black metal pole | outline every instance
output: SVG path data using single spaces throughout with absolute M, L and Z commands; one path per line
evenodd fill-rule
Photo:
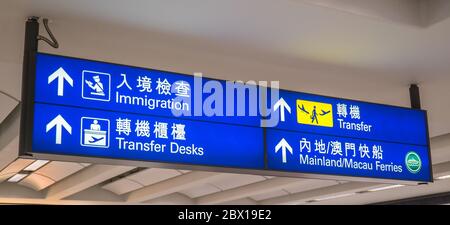
M 409 89 L 410 95 L 411 104 L 411 108 L 416 109 L 421 109 L 420 90 L 418 85 L 416 84 L 411 84 Z M 427 136 L 428 156 L 430 161 L 430 165 L 432 165 L 431 158 L 431 154 L 429 146 L 430 146 L 430 141 L 428 123 L 428 117 L 426 111 L 425 113 L 425 119 L 427 124 L 427 126 L 426 130 Z M 434 167 L 430 166 L 430 171 L 429 171 L 431 178 L 431 182 L 433 182 L 433 168 Z M 420 185 L 425 185 L 429 183 L 427 183 L 417 183 Z
M 411 84 L 409 89 L 410 95 L 411 104 L 411 108 L 417 109 L 421 109 L 421 105 L 420 94 L 419 88 L 417 84 Z
M 21 105 L 20 134 L 19 137 L 19 156 L 23 156 L 27 155 L 27 152 L 31 151 L 32 143 L 33 115 L 34 88 L 36 67 L 36 55 L 38 48 L 38 41 L 37 37 L 39 34 L 39 28 L 38 17 L 29 17 L 26 23 L 24 48 L 22 82 Z

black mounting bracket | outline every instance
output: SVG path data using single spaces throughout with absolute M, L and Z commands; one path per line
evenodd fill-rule
M 420 94 L 419 86 L 416 84 L 411 84 L 409 90 L 410 94 L 411 108 L 416 109 L 421 109 L 421 105 Z
M 38 45 L 39 27 L 38 17 L 29 17 L 26 22 L 25 31 L 24 51 L 23 60 L 22 82 L 21 105 L 20 131 L 19 140 L 19 156 L 26 156 L 28 151 L 32 148 L 33 113 L 34 89 L 36 66 L 36 57 L 38 49 Z
M 39 34 L 39 17 L 32 16 L 27 18 L 25 29 L 25 37 L 24 46 L 23 65 L 22 78 L 21 109 L 20 128 L 19 143 L 19 156 L 33 156 L 28 153 L 32 146 L 33 115 L 34 111 L 33 105 L 34 99 L 34 88 L 36 68 L 36 57 L 38 50 L 38 43 L 40 39 L 54 48 L 58 48 L 59 44 L 49 28 L 48 23 L 49 22 L 47 18 L 43 18 L 44 27 L 50 38 L 49 39 Z

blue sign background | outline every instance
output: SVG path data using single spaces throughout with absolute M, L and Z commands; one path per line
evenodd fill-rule
M 179 163 L 255 169 L 264 169 L 263 132 L 261 128 L 220 124 L 185 120 L 151 117 L 142 115 L 130 114 L 51 105 L 36 103 L 35 108 L 35 116 L 33 134 L 33 152 L 41 153 L 109 158 L 145 161 L 154 161 L 172 163 Z M 81 117 L 106 119 L 110 121 L 110 143 L 108 148 L 99 148 L 80 145 L 81 135 Z M 155 142 L 167 145 L 165 153 L 160 153 L 148 151 L 128 150 L 119 149 L 117 137 L 122 137 L 129 141 L 142 142 Z M 62 128 L 62 144 L 55 144 L 55 127 L 46 134 L 46 125 L 58 115 L 62 116 L 72 128 L 72 135 Z M 171 154 L 168 148 L 171 141 L 186 146 L 196 145 L 203 148 L 204 156 L 192 155 Z M 136 120 L 146 120 L 150 122 L 151 133 L 149 137 L 137 137 L 134 127 Z M 153 125 L 155 121 L 169 123 L 168 139 L 156 139 L 153 132 Z M 116 118 L 127 118 L 131 120 L 131 132 L 129 136 L 116 134 Z M 185 124 L 186 140 L 171 140 L 170 128 L 173 123 Z
M 267 129 L 268 163 L 268 169 L 283 171 L 308 173 L 327 174 L 350 176 L 405 180 L 424 181 L 428 181 L 431 179 L 429 170 L 430 164 L 428 157 L 428 150 L 426 146 L 410 145 L 385 142 L 377 142 L 366 140 L 336 137 L 278 130 L 272 129 Z M 342 158 L 352 159 L 357 162 L 370 163 L 373 165 L 372 170 L 364 170 L 348 168 L 343 168 L 300 164 L 300 155 L 321 158 L 324 156 L 328 159 L 338 160 Z M 422 162 L 422 168 L 418 173 L 414 174 L 409 172 L 405 164 L 405 157 L 407 153 L 412 151 L 416 152 L 420 157 Z M 282 149 L 275 153 L 275 146 L 284 138 L 292 148 L 293 154 L 286 152 L 287 162 L 283 163 L 281 158 L 282 154 Z M 402 167 L 402 172 L 397 172 L 381 171 L 376 169 L 375 162 L 378 161 L 383 164 L 391 165 L 391 163 Z M 342 152 L 343 156 L 331 154 L 331 149 L 328 149 L 328 143 L 332 141 L 338 141 L 342 143 Z M 315 140 L 322 140 L 325 144 L 328 151 L 325 155 L 315 150 Z M 382 159 L 373 159 L 373 145 L 380 145 L 382 148 Z M 303 138 L 311 142 L 311 149 L 309 153 L 304 149 L 300 152 L 300 140 Z M 348 151 L 348 157 L 346 157 L 345 146 L 345 143 L 356 143 L 356 156 L 353 158 L 353 151 Z M 366 144 L 369 151 L 369 157 L 364 156 L 362 159 L 359 149 L 359 144 Z
M 158 77 L 162 81 L 167 78 L 168 83 L 173 84 L 178 81 L 184 81 L 189 83 L 191 91 L 190 98 L 184 98 L 185 102 L 190 102 L 190 111 L 192 116 L 181 116 L 180 118 L 186 117 L 194 120 L 220 122 L 242 125 L 260 126 L 260 115 L 253 116 L 235 116 L 216 116 L 206 115 L 202 111 L 199 117 L 193 112 L 195 95 L 194 86 L 194 76 L 191 76 L 175 73 L 114 64 L 39 53 L 37 55 L 35 94 L 35 101 L 38 102 L 58 104 L 98 109 L 102 109 L 159 116 L 165 116 L 174 117 L 170 109 L 162 108 L 149 109 L 143 106 L 119 103 L 116 102 L 116 92 L 123 95 L 139 97 L 144 99 L 169 100 L 177 96 L 173 94 L 169 95 L 161 94 L 156 90 Z M 86 88 L 86 84 L 83 80 L 83 73 L 87 72 L 92 74 L 94 72 L 102 74 L 107 74 L 111 77 L 110 92 L 110 101 L 87 99 L 82 96 L 82 90 Z M 63 68 L 73 80 L 73 87 L 64 82 L 64 95 L 60 96 L 56 95 L 57 81 L 48 84 L 48 77 L 60 68 Z M 142 78 L 147 77 L 151 79 L 152 92 L 142 91 L 142 87 L 137 88 L 139 76 Z M 202 78 L 202 87 L 206 82 L 211 81 L 219 82 L 222 87 L 226 87 L 225 81 Z M 122 84 L 123 78 L 120 74 L 126 74 L 127 81 L 132 90 L 129 90 L 126 85 L 116 88 Z M 197 90 L 203 101 L 214 93 L 202 93 L 201 90 Z M 222 112 L 225 113 L 227 109 L 225 103 L 226 93 L 224 89 L 223 102 L 224 104 Z M 237 111 L 237 101 L 234 101 L 234 110 Z M 242 98 L 235 93 L 234 99 Z M 248 102 L 246 108 L 246 112 L 248 112 Z
M 399 143 L 421 145 L 428 145 L 426 114 L 424 111 L 364 102 L 341 99 L 303 93 L 280 90 L 279 97 L 284 99 L 288 103 L 291 108 L 291 113 L 286 113 L 286 121 L 279 123 L 276 127 L 277 129 L 297 131 L 325 135 L 337 136 L 367 139 L 378 141 L 398 142 Z M 296 101 L 298 99 L 324 103 L 332 104 L 333 109 L 334 128 L 306 125 L 297 123 L 297 116 Z M 337 110 L 337 104 L 346 104 L 348 108 L 352 105 L 359 106 L 361 120 L 351 119 L 349 114 L 345 120 L 346 121 L 357 123 L 362 121 L 366 124 L 372 124 L 372 132 L 366 132 L 342 129 L 339 128 L 339 118 L 336 114 Z
M 291 113 L 285 112 L 285 121 L 280 121 L 276 127 L 267 129 L 266 138 L 260 125 L 261 115 L 252 116 L 248 115 L 250 102 L 246 102 L 246 116 L 211 116 L 207 115 L 174 117 L 170 109 L 158 108 L 150 109 L 146 106 L 126 104 L 116 102 L 116 94 L 160 101 L 170 100 L 177 96 L 158 93 L 156 89 L 158 78 L 161 82 L 166 79 L 171 84 L 181 81 L 188 83 L 191 90 L 188 97 L 182 98 L 189 103 L 190 113 L 194 115 L 194 101 L 197 101 L 194 81 L 194 77 L 176 73 L 39 53 L 37 57 L 35 90 L 32 152 L 67 155 L 188 164 L 290 172 L 311 173 L 415 181 L 432 181 L 430 173 L 431 164 L 429 154 L 426 111 L 404 108 L 281 90 L 279 97 L 284 99 L 291 109 Z M 372 151 L 371 145 L 381 145 L 383 149 L 383 158 L 380 163 L 402 165 L 402 172 L 397 173 L 368 170 L 359 170 L 306 165 L 299 165 L 299 142 L 301 138 L 321 139 L 325 142 L 332 141 L 350 142 L 367 144 Z M 138 137 L 133 129 L 137 120 L 149 120 L 152 132 L 155 121 L 171 124 L 181 123 L 186 125 L 186 140 L 173 140 L 179 145 L 203 147 L 204 156 L 174 154 L 170 153 L 171 139 L 156 139 L 153 133 L 148 137 Z M 332 105 L 334 127 L 313 126 L 297 123 L 296 100 L 304 100 Z M 372 125 L 371 133 L 339 128 L 337 104 L 355 105 L 359 107 L 361 119 L 344 118 L 346 122 L 363 123 Z M 149 143 L 153 141 L 167 146 L 165 153 L 157 152 L 119 149 L 119 142 L 116 137 L 124 138 L 128 141 Z M 62 128 L 62 144 L 55 144 L 55 127 L 46 133 L 46 125 L 60 114 L 72 126 L 72 135 Z M 404 164 L 404 157 L 408 151 L 413 151 L 420 155 L 422 162 L 422 169 L 416 174 L 409 172 Z M 73 80 L 73 86 L 63 81 L 64 95 L 57 95 L 58 80 L 49 83 L 48 77 L 61 67 Z M 131 120 L 132 131 L 128 137 L 117 133 L 116 118 L 127 118 Z M 275 146 L 284 138 L 293 147 L 293 154 L 287 153 L 287 162 L 283 164 L 281 152 L 275 152 Z M 138 82 L 145 77 L 150 78 L 152 82 L 152 91 L 146 90 Z M 214 81 L 226 88 L 225 81 L 203 78 L 202 87 L 209 81 Z M 248 101 L 248 93 L 244 96 L 235 94 L 234 109 L 238 109 L 236 98 L 244 98 Z M 97 128 L 109 125 L 109 133 L 103 133 Z M 212 94 L 199 92 L 203 101 Z M 131 90 L 123 83 L 124 73 Z M 361 159 L 362 162 L 373 163 L 372 159 Z M 326 156 L 331 159 L 339 159 L 339 156 Z M 223 102 L 225 103 L 226 93 L 224 89 Z M 321 155 L 311 152 L 312 157 Z M 266 100 L 271 101 L 271 92 Z M 271 112 L 278 114 L 281 109 Z M 227 111 L 224 104 L 223 113 Z

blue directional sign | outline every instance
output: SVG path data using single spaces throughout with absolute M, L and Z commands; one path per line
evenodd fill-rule
M 268 128 L 267 132 L 268 160 L 268 169 L 283 171 L 351 176 L 420 181 L 431 181 L 431 176 L 426 115 L 425 111 L 363 102 L 281 90 L 279 94 L 279 101 L 275 103 L 273 109 L 279 111 L 281 120 L 276 127 Z
M 25 152 L 42 156 L 61 155 L 125 160 L 129 163 L 134 161 L 172 164 L 199 165 L 205 168 L 214 167 L 233 172 L 247 171 L 253 173 L 286 176 L 308 174 L 327 175 L 334 179 L 348 179 L 371 178 L 379 180 L 397 180 L 419 182 L 432 182 L 426 111 L 289 91 L 272 89 L 264 96 L 258 85 L 239 86 L 235 83 L 163 71 L 39 53 L 36 58 L 36 69 L 33 95 L 30 100 L 33 104 L 33 113 L 31 147 Z M 231 86 L 231 91 L 224 89 Z M 264 103 L 269 109 L 263 108 Z
M 342 137 L 283 131 L 270 129 L 266 132 L 268 137 L 267 141 L 270 151 L 268 151 L 268 168 L 270 169 L 282 171 L 337 175 L 363 177 L 421 181 L 430 181 L 430 176 L 428 154 L 428 148 L 425 146 L 387 142 L 374 141 L 363 139 L 354 139 Z M 418 157 L 412 160 L 407 158 L 409 153 L 415 154 Z M 413 164 L 420 167 L 414 170 L 408 169 Z
M 132 160 L 203 165 L 255 169 L 264 169 L 263 134 L 262 129 L 255 127 L 228 125 L 216 123 L 194 121 L 114 112 L 36 103 L 35 108 L 35 118 L 33 133 L 33 152 L 39 153 L 82 156 Z
M 35 101 L 79 107 L 135 113 L 157 116 L 166 116 L 173 117 L 174 113 L 181 113 L 177 116 L 204 121 L 223 122 L 231 124 L 260 126 L 260 118 L 257 113 L 253 115 L 225 116 L 226 112 L 231 111 L 236 115 L 239 107 L 244 107 L 248 111 L 248 105 L 233 100 L 233 105 L 226 105 L 227 92 L 223 93 L 215 89 L 215 87 L 226 87 L 225 81 L 208 79 L 209 78 L 196 79 L 192 76 L 170 72 L 134 67 L 54 55 L 38 53 L 36 61 Z M 215 111 L 205 111 L 202 104 L 197 108 L 194 103 L 206 104 L 210 101 Z M 236 99 L 247 96 L 236 91 L 231 98 Z M 251 102 L 255 105 L 259 102 L 257 98 Z
M 404 143 L 422 145 L 427 145 L 428 141 L 426 115 L 424 111 L 384 105 L 328 97 L 317 95 L 280 90 L 279 97 L 280 99 L 275 106 L 281 105 L 278 110 L 284 112 L 284 116 L 276 127 L 278 129 L 338 136 L 362 138 L 374 140 Z

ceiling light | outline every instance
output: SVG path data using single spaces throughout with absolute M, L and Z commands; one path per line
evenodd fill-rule
M 13 176 L 9 179 L 8 178 L 8 182 L 16 183 L 20 181 L 28 175 L 28 174 L 19 173 Z
M 438 177 L 435 179 L 441 180 L 445 179 L 449 179 L 450 177 L 450 175 L 446 175 Z
M 48 160 L 37 160 L 31 164 L 24 169 L 22 170 L 27 171 L 35 171 L 43 166 L 49 162 Z
M 369 192 L 373 192 L 386 190 L 396 188 L 402 187 L 405 185 L 391 185 L 389 186 L 388 186 L 377 188 L 372 189 L 368 190 Z
M 327 197 L 321 198 L 319 198 L 312 201 L 321 201 L 334 199 L 339 198 L 351 196 L 357 194 L 355 193 L 345 193 L 347 194 L 343 194 L 331 196 Z

